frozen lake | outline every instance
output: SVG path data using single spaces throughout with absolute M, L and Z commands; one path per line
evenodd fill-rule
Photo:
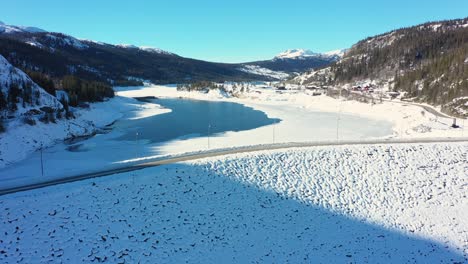
M 177 99 L 166 98 L 162 99 L 152 99 L 143 101 L 155 103 L 172 110 L 168 113 L 135 120 L 124 119 L 117 122 L 114 126 L 126 132 L 117 139 L 128 141 L 135 140 L 138 132 L 138 139 L 148 140 L 149 143 L 158 143 L 165 142 L 176 139 L 186 139 L 194 137 L 202 137 L 210 135 L 214 135 L 229 131 L 235 132 L 249 130 L 268 125 L 274 124 L 281 121 L 277 118 L 269 118 L 265 113 L 237 103 L 182 99 Z
M 60 143 L 43 151 L 42 156 L 45 176 L 41 176 L 41 155 L 38 151 L 26 159 L 0 171 L 1 185 L 5 187 L 18 186 L 25 182 L 40 182 L 46 180 L 119 167 L 129 162 L 148 157 L 155 157 L 209 149 L 284 142 L 298 142 L 323 140 L 350 139 L 365 139 L 389 136 L 392 132 L 392 124 L 385 121 L 370 119 L 355 115 L 326 112 L 316 112 L 294 106 L 271 106 L 271 109 L 257 109 L 233 102 L 192 100 L 188 99 L 163 98 L 150 101 L 172 110 L 168 113 L 135 119 L 136 112 L 129 112 L 121 119 L 116 122 L 109 133 L 96 135 L 90 138 L 71 143 Z M 147 102 L 140 102 L 143 107 Z

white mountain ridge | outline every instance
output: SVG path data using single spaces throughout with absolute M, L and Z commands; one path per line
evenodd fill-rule
M 346 50 L 345 49 L 335 50 L 323 53 L 317 53 L 312 51 L 308 49 L 289 49 L 274 57 L 274 59 L 295 59 L 316 58 L 341 58 L 344 54 Z
M 79 39 L 59 32 L 60 36 L 53 34 L 54 32 L 47 31 L 36 27 L 24 26 L 8 25 L 0 21 L 0 34 L 8 34 L 31 33 L 51 33 L 46 35 L 50 40 L 54 42 L 53 46 L 47 48 L 55 48 L 55 45 L 62 46 L 71 46 L 77 49 L 83 50 L 89 48 L 86 42 L 95 44 L 100 45 L 110 45 L 108 44 L 103 42 L 93 40 L 83 39 Z M 175 54 L 158 48 L 147 46 L 140 46 L 140 47 L 130 44 L 119 44 L 115 45 L 109 44 L 117 47 L 126 48 L 133 48 L 138 49 L 149 52 L 161 54 L 173 55 Z M 48 46 L 44 43 L 40 43 L 34 38 L 29 38 L 22 40 L 27 44 L 40 48 L 45 48 Z
M 123 48 L 132 49 L 137 49 L 145 51 L 154 53 L 171 55 L 175 55 L 175 54 L 161 49 L 159 48 L 148 46 L 138 46 L 131 44 L 116 44 L 118 45 L 113 45 L 115 46 Z
M 26 32 L 31 33 L 48 32 L 48 31 L 35 27 L 26 26 L 22 26 L 8 25 L 0 21 L 0 33 L 17 33 Z

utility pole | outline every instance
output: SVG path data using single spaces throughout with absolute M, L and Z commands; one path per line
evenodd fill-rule
M 136 153 L 135 151 L 136 155 L 136 158 L 137 160 L 139 155 L 138 154 L 138 146 L 139 146 L 138 142 L 138 138 L 139 134 L 137 130 L 136 135 L 136 148 L 135 149 Z
M 210 149 L 210 132 L 211 124 L 208 124 L 208 134 L 207 138 L 208 142 L 207 141 L 208 145 L 208 149 Z
M 40 152 L 41 168 L 41 172 L 42 178 L 44 177 L 44 173 L 43 162 L 43 142 L 41 142 Z
M 342 100 L 341 102 L 342 89 L 340 89 L 339 100 L 340 100 L 339 105 L 337 120 L 336 135 L 336 139 L 338 142 L 339 138 L 339 125 L 341 110 Z
M 274 145 L 275 142 L 275 130 L 276 124 L 277 123 L 273 124 L 273 132 L 272 139 Z

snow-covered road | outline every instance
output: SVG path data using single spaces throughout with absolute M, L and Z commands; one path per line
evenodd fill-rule
M 76 262 L 147 263 L 238 263 L 261 262 L 295 263 L 326 262 L 411 263 L 422 262 L 463 263 L 468 261 L 468 174 L 468 143 L 425 144 L 316 147 L 240 154 L 162 166 L 129 173 L 8 195 L 0 197 L 0 263 Z

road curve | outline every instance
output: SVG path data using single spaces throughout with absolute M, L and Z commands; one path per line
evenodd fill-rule
M 246 153 L 267 150 L 275 150 L 293 148 L 324 146 L 359 145 L 390 144 L 423 143 L 463 142 L 468 142 L 468 137 L 461 138 L 433 138 L 411 139 L 388 139 L 364 140 L 333 141 L 298 142 L 271 144 L 258 145 L 224 149 L 217 149 L 205 151 L 187 153 L 174 156 L 163 157 L 147 161 L 143 161 L 139 163 L 124 166 L 107 170 L 98 171 L 84 174 L 69 176 L 64 176 L 63 178 L 50 180 L 39 183 L 29 184 L 11 188 L 0 189 L 0 196 L 13 193 L 31 190 L 56 185 L 100 177 L 139 170 L 146 168 L 162 165 L 199 159 L 241 153 Z
M 411 102 L 409 101 L 405 101 L 393 99 L 394 100 L 390 99 L 378 98 L 372 96 L 374 95 L 368 96 L 364 95 L 364 97 L 377 101 L 380 100 L 387 102 L 401 104 L 406 105 L 410 105 L 417 106 L 422 108 L 426 111 L 438 117 L 444 118 L 448 118 L 452 119 L 455 117 L 452 117 L 439 111 L 433 107 L 431 106 L 418 103 Z
M 428 112 L 438 117 L 445 118 L 455 118 L 440 112 L 431 106 L 405 101 L 399 101 L 384 99 L 384 101 L 402 104 L 407 105 L 412 105 L 417 106 L 422 108 Z

